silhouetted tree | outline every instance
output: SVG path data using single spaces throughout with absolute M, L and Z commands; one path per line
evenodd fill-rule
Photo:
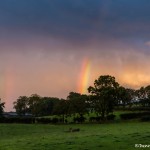
M 4 111 L 5 106 L 5 102 L 2 102 L 0 98 L 0 116 L 2 116 Z
M 117 105 L 122 105 L 124 107 L 127 105 L 131 106 L 132 105 L 132 101 L 134 97 L 134 90 L 133 89 L 129 89 L 121 86 L 118 88 L 118 89 Z
M 102 119 L 105 119 L 108 114 L 113 111 L 113 110 L 115 103 L 115 102 L 117 98 L 117 89 L 119 86 L 118 82 L 115 81 L 115 77 L 108 75 L 103 75 L 105 76 L 101 76 L 96 80 L 94 82 L 94 87 L 91 86 L 88 88 L 88 92 L 92 94 L 93 105 L 95 106 L 95 111 L 101 115 Z
M 51 97 L 42 97 L 40 101 L 41 108 L 40 106 L 41 110 L 40 108 L 40 114 L 41 116 L 52 115 L 54 107 L 58 102 L 59 100 L 59 98 Z
M 62 116 L 63 120 L 64 123 L 65 119 L 65 118 L 68 114 L 68 101 L 64 99 L 60 99 L 62 100 L 57 101 L 56 105 L 55 105 L 53 110 L 53 114 L 57 115 Z
M 135 91 L 137 91 L 131 88 L 126 88 L 127 94 L 127 102 L 131 108 L 132 104 L 137 103 L 136 99 L 136 95 Z
M 138 90 L 136 91 L 139 101 L 140 104 L 145 107 L 149 107 L 150 105 L 150 85 L 149 85 L 145 87 L 142 87 Z
M 35 116 L 41 116 L 52 115 L 54 106 L 57 102 L 58 100 L 59 102 L 59 99 L 54 97 L 42 97 L 36 94 L 34 94 L 29 97 L 25 96 L 21 96 L 13 103 L 14 105 L 14 107 L 18 115 L 25 115 L 26 113 L 30 113 L 34 115 Z
M 32 94 L 29 98 L 29 102 L 28 103 L 29 107 L 29 111 L 32 115 L 36 116 L 40 116 L 41 108 L 42 104 L 41 106 L 41 97 L 40 96 L 36 94 Z
M 28 111 L 28 106 L 29 98 L 26 96 L 21 96 L 13 103 L 14 105 L 14 109 L 15 109 L 17 114 L 20 115 L 25 115 Z
M 87 106 L 87 102 L 86 104 L 88 98 L 87 95 L 83 95 L 79 93 L 74 92 L 70 92 L 68 97 L 67 98 L 69 105 L 69 109 L 68 107 L 69 111 L 68 109 L 69 114 L 76 114 L 76 113 L 80 115 L 81 116 L 86 113 L 88 112 Z
M 148 96 L 145 88 L 143 87 L 139 88 L 141 89 L 136 90 L 136 95 L 138 99 L 140 105 L 145 107 L 148 99 Z

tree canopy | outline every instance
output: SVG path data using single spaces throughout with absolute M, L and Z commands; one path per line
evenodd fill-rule
M 123 108 L 128 107 L 129 108 L 133 106 L 143 107 L 147 109 L 148 108 L 150 107 L 150 85 L 146 86 L 147 87 L 142 87 L 136 90 L 124 87 L 119 85 L 114 76 L 107 75 L 103 75 L 98 77 L 94 82 L 93 86 L 88 87 L 88 90 L 89 94 L 87 95 L 74 92 L 70 92 L 66 99 L 60 99 L 56 97 L 42 97 L 36 94 L 33 94 L 29 97 L 25 96 L 21 96 L 13 103 L 15 109 L 19 116 L 20 115 L 25 115 L 26 113 L 30 113 L 34 116 L 39 116 L 58 115 L 62 117 L 64 121 L 66 117 L 73 115 L 74 116 L 82 117 L 85 114 L 90 114 L 88 113 L 93 112 L 97 114 L 97 117 L 101 117 L 102 120 L 105 120 L 108 116 L 109 114 L 113 113 L 114 109 Z M 0 99 L 0 114 L 2 114 L 4 106 L 5 103 L 2 103 Z
M 111 112 L 113 111 L 113 107 L 115 103 L 115 101 L 117 97 L 117 88 L 119 87 L 119 83 L 115 81 L 115 77 L 108 75 L 103 75 L 105 76 L 100 76 L 99 78 L 94 81 L 94 86 L 92 87 L 91 85 L 88 89 L 88 92 L 92 94 L 92 97 L 91 97 L 97 112 L 98 113 L 101 115 L 102 119 L 105 119 L 106 115 L 107 115 Z
M 5 106 L 5 102 L 2 102 L 1 98 L 0 100 L 0 116 L 2 116 L 4 111 Z

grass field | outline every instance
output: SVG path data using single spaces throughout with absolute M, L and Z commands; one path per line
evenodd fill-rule
M 134 122 L 129 123 L 125 122 L 123 123 L 99 124 L 63 125 L 42 125 L 38 124 L 38 125 L 34 124 L 29 125 L 23 124 L 0 124 L 0 150 L 118 150 L 125 149 L 123 150 L 143 149 L 141 148 L 135 148 L 135 144 L 150 144 L 150 123 Z M 70 127 L 75 128 L 80 128 L 80 132 L 67 132 Z M 150 149 L 150 148 L 143 148 L 146 149 Z

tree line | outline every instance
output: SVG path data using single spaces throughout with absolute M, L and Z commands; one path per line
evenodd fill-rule
M 115 79 L 115 77 L 108 75 L 103 75 L 101 76 L 95 80 L 93 86 L 88 87 L 88 95 L 74 92 L 70 92 L 66 99 L 61 99 L 53 97 L 42 97 L 36 94 L 34 94 L 29 97 L 25 96 L 21 96 L 13 103 L 14 107 L 14 108 L 19 116 L 23 116 L 28 113 L 29 113 L 36 117 L 38 116 L 57 115 L 61 116 L 65 121 L 66 116 L 78 114 L 79 117 L 82 118 L 84 114 L 88 114 L 92 112 L 93 112 L 103 120 L 105 120 L 106 119 L 108 115 L 113 113 L 114 109 L 129 107 L 127 108 L 139 107 L 143 107 L 149 109 L 150 107 L 150 85 L 141 88 L 136 90 L 130 88 L 126 88 L 120 85 Z M 2 103 L 0 99 L 0 115 L 2 115 L 4 108 L 5 103 Z

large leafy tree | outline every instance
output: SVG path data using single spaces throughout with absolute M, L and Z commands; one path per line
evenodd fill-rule
M 2 116 L 4 111 L 5 103 L 6 102 L 2 102 L 0 98 L 0 116 Z
M 53 114 L 61 116 L 63 119 L 63 123 L 65 121 L 65 117 L 67 117 L 68 113 L 68 101 L 64 99 L 60 99 L 62 100 L 57 101 L 54 106 L 53 113 Z
M 25 115 L 28 111 L 28 106 L 29 98 L 26 96 L 21 96 L 17 99 L 18 100 L 13 103 L 14 104 L 14 108 L 15 108 L 17 114 L 20 115 Z
M 18 114 L 18 115 L 22 116 L 20 115 L 25 115 L 26 113 L 30 113 L 35 116 L 42 116 L 51 115 L 53 113 L 53 109 L 55 105 L 59 100 L 58 98 L 52 97 L 42 97 L 36 94 L 34 94 L 29 97 L 24 96 L 20 96 L 13 104 L 15 109 Z
M 42 97 L 40 101 L 40 116 L 52 115 L 54 107 L 58 102 L 59 100 L 59 98 L 51 97 Z
M 145 105 L 148 107 L 150 107 L 150 85 L 149 85 L 145 87 L 146 95 L 146 100 Z
M 127 88 L 120 86 L 118 89 L 118 90 L 117 104 L 115 105 L 119 106 L 117 105 L 122 105 L 124 107 L 128 105 L 131 106 L 132 105 L 132 101 L 135 97 L 134 93 L 136 92 L 132 89 Z
M 68 98 L 67 96 L 68 106 L 68 110 L 69 114 L 79 114 L 81 116 L 84 114 L 88 112 L 87 107 L 87 103 L 86 103 L 88 98 L 87 95 L 83 95 L 79 93 L 74 92 L 70 92 Z
M 149 107 L 150 105 L 150 85 L 149 85 L 145 87 L 142 87 L 136 91 L 137 96 L 139 100 L 139 102 L 142 106 L 147 107 Z
M 41 106 L 41 97 L 40 96 L 36 94 L 32 94 L 29 98 L 28 107 L 29 105 L 29 111 L 32 115 L 36 116 L 40 116 L 41 108 L 42 104 Z
M 102 119 L 106 119 L 105 118 L 109 113 L 113 111 L 113 108 L 115 104 L 115 102 L 117 98 L 117 90 L 119 86 L 118 82 L 115 81 L 115 77 L 108 75 L 105 75 L 101 76 L 97 79 L 94 82 L 94 86 L 92 87 L 91 85 L 88 89 L 88 92 L 93 95 L 91 96 L 93 103 L 94 108 L 95 106 L 95 111 L 99 114 L 101 115 Z

